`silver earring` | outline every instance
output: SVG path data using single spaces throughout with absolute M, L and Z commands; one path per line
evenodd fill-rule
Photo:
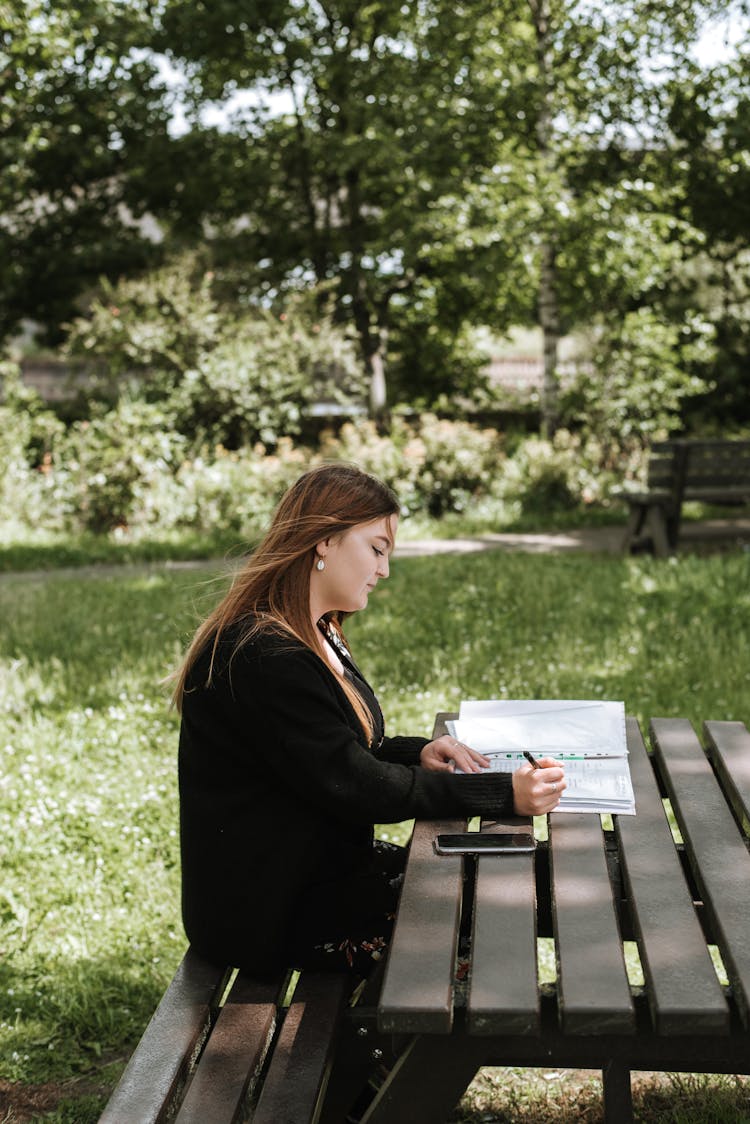
M 319 558 L 316 563 L 316 569 L 321 573 L 325 568 L 325 563 L 323 558 Z

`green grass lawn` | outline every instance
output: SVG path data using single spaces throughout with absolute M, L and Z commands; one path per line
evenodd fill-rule
M 226 580 L 224 572 L 162 570 L 139 575 L 3 577 L 0 586 L 0 1082 L 21 1082 L 26 1087 L 77 1080 L 51 1120 L 80 1124 L 97 1118 L 102 1098 L 142 1030 L 186 946 L 180 923 L 175 754 L 178 727 L 161 681 L 174 664 L 197 619 L 216 601 Z M 664 562 L 648 559 L 491 553 L 394 560 L 391 579 L 379 588 L 367 612 L 349 622 L 349 637 L 358 658 L 379 693 L 391 732 L 429 733 L 436 710 L 456 708 L 462 697 L 581 697 L 625 699 L 627 710 L 642 720 L 655 715 L 750 720 L 750 553 L 687 556 Z M 481 1114 L 492 1082 L 485 1078 L 464 1119 L 505 1119 Z M 724 1119 L 701 1110 L 691 1121 Z M 654 1112 L 643 1120 L 679 1119 Z

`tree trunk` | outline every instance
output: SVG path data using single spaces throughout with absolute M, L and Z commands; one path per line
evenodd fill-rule
M 541 248 L 539 295 L 539 318 L 543 336 L 543 379 L 541 413 L 541 424 L 542 436 L 549 439 L 553 436 L 557 428 L 559 412 L 559 383 L 557 370 L 559 335 L 559 317 L 555 263 L 555 249 L 551 242 L 545 241 Z
M 382 345 L 366 356 L 368 373 L 370 378 L 369 395 L 369 414 L 378 426 L 383 426 L 387 420 L 387 404 L 385 366 Z
M 386 429 L 388 424 L 386 369 L 385 357 L 387 333 L 385 328 L 379 323 L 372 323 L 376 318 L 371 311 L 369 302 L 360 279 L 359 292 L 353 303 L 353 315 L 369 382 L 368 391 L 369 416 L 376 424 L 381 431 Z
M 559 411 L 559 384 L 557 368 L 559 336 L 559 304 L 555 264 L 556 252 L 554 226 L 555 219 L 553 215 L 546 219 L 540 254 L 539 291 L 539 321 L 543 336 L 543 352 L 544 366 L 541 415 L 542 435 L 551 439 L 557 427 Z M 540 101 L 536 126 L 540 171 L 540 189 L 547 199 L 554 196 L 557 170 L 553 130 L 553 68 L 549 0 L 528 0 L 535 31 L 537 63 L 539 74 Z

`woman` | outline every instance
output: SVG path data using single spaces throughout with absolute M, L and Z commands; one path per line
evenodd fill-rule
M 373 840 L 373 825 L 412 818 L 545 813 L 555 807 L 564 788 L 563 770 L 548 758 L 540 770 L 524 764 L 513 776 L 481 772 L 487 759 L 451 738 L 388 737 L 375 695 L 350 655 L 341 628 L 346 616 L 365 607 L 378 581 L 387 577 L 398 523 L 398 501 L 384 484 L 353 466 L 325 465 L 305 473 L 283 497 L 267 534 L 235 580 L 229 592 L 196 633 L 178 676 L 175 699 L 182 712 L 179 755 L 180 781 L 183 917 L 189 941 L 203 957 L 263 975 L 283 966 L 332 968 L 366 975 L 389 939 L 404 863 L 404 850 Z

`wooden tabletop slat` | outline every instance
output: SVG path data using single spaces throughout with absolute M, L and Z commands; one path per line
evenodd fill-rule
M 713 759 L 724 790 L 739 821 L 744 824 L 746 833 L 750 832 L 750 733 L 743 723 L 735 721 L 705 721 L 704 728 L 708 742 L 713 752 Z
M 648 755 L 637 722 L 629 717 L 627 725 L 630 770 L 637 797 L 637 815 L 615 817 L 615 828 L 643 966 L 647 982 L 647 994 L 655 1030 L 660 1034 L 725 1033 L 729 1031 L 729 1011 L 714 969 L 674 843 Z
M 453 985 L 463 885 L 463 859 L 458 856 L 436 856 L 432 845 L 437 833 L 464 831 L 467 825 L 465 821 L 420 821 L 415 826 L 378 1009 L 378 1027 L 382 1032 L 429 1033 L 449 1033 L 453 1023 Z
M 220 1013 L 177 1117 L 177 1124 L 204 1124 L 209 1120 L 214 1124 L 232 1124 L 248 1092 L 259 1073 L 276 1023 L 276 1013 L 281 981 L 262 983 L 239 974 Z
M 750 858 L 740 831 L 692 726 L 687 719 L 651 719 L 651 729 L 657 758 L 665 774 L 665 782 L 684 841 L 694 875 L 719 947 L 743 1020 L 750 1025 L 750 862 Z
M 410 844 L 409 856 L 378 1009 L 378 1028 L 385 1033 L 449 1033 L 453 1024 L 453 994 L 455 963 L 463 888 L 463 860 L 457 856 L 436 856 L 433 845 L 436 834 L 464 831 L 467 825 L 466 819 L 445 821 L 417 821 Z M 447 733 L 446 721 L 458 716 L 453 712 L 438 712 L 434 723 L 433 739 Z
M 536 949 L 536 892 L 533 854 L 508 855 L 479 857 L 477 864 L 472 939 L 472 959 L 468 1006 L 468 1027 L 471 1034 L 533 1034 L 538 1032 L 540 1015 Z M 534 837 L 530 820 L 504 822 L 482 823 L 482 831 L 500 834 L 510 831 L 526 830 Z
M 635 1016 L 627 978 L 599 816 L 589 814 L 555 813 L 550 817 L 552 910 L 557 945 L 559 1011 L 564 1032 L 577 1035 L 609 1033 L 631 1034 L 635 1028 Z

